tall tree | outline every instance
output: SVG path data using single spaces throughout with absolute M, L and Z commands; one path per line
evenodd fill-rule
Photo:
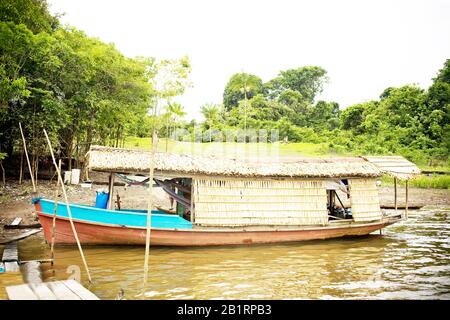
M 327 81 L 326 72 L 323 68 L 316 66 L 306 66 L 300 68 L 281 71 L 278 77 L 268 82 L 265 86 L 268 92 L 268 95 L 272 98 L 277 98 L 284 91 L 288 89 L 299 92 L 308 103 L 312 104 L 317 95 L 322 92 L 324 83 Z
M 16 24 L 25 24 L 33 33 L 46 32 L 50 33 L 55 30 L 59 24 L 58 18 L 50 14 L 48 10 L 48 4 L 46 0 L 7 0 L 3 1 L 0 1 L 0 21 L 10 21 Z
M 226 110 L 229 110 L 234 107 L 238 106 L 240 101 L 246 99 L 250 99 L 261 92 L 262 94 L 263 86 L 262 80 L 258 76 L 246 73 L 235 73 L 229 80 L 224 90 L 223 97 L 223 104 Z

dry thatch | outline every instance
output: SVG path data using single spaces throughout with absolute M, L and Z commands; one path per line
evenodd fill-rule
M 351 200 L 352 216 L 356 222 L 377 220 L 381 219 L 381 215 L 378 190 L 374 179 L 350 179 L 349 182 L 351 190 Z
M 379 177 L 381 173 L 377 166 L 361 158 L 356 157 L 350 158 L 299 158 L 295 159 L 271 162 L 266 161 L 252 162 L 234 159 L 226 159 L 209 156 L 193 156 L 165 153 L 155 153 L 155 173 L 161 175 L 168 175 L 182 177 L 209 176 L 234 177 L 252 177 L 279 178 L 286 177 L 309 178 L 352 177 Z M 96 146 L 92 146 L 89 153 L 88 166 L 90 170 L 112 172 L 148 174 L 151 153 L 140 150 L 134 150 Z
M 369 157 L 362 157 L 371 163 L 375 164 L 382 172 L 397 178 L 406 180 L 414 177 L 420 174 L 420 169 L 413 163 L 400 156 L 373 156 Z

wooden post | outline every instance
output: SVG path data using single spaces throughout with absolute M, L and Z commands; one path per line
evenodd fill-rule
M 405 203 L 405 219 L 408 219 L 408 180 L 406 180 L 406 189 L 405 198 L 406 196 Z
M 36 193 L 36 188 L 34 180 L 33 172 L 32 171 L 30 162 L 27 150 L 26 143 L 22 128 L 20 121 L 19 123 L 19 127 L 20 129 L 23 142 L 24 148 L 25 153 L 28 165 L 29 170 L 32 183 L 33 189 L 33 193 Z
M 54 244 L 55 240 L 56 222 L 56 218 L 58 203 L 59 183 L 59 179 L 57 179 L 57 180 L 54 197 L 54 211 L 52 225 L 52 231 L 51 250 L 51 264 L 53 267 L 54 261 Z M 59 159 L 59 161 L 58 166 L 60 172 L 61 170 L 61 159 Z
M 114 206 L 113 191 L 114 193 L 114 182 L 115 174 L 112 172 L 110 172 L 109 182 L 108 195 L 108 200 L 107 207 L 109 210 L 113 210 Z
M 88 277 L 90 283 L 93 283 L 92 282 L 88 266 L 82 250 L 81 246 L 73 221 L 71 213 L 68 199 L 64 183 L 62 179 L 61 173 L 56 163 L 56 161 L 53 152 L 52 146 L 49 138 L 48 137 L 46 130 L 44 129 L 44 133 L 49 147 L 53 162 L 58 174 L 58 178 L 62 187 L 63 194 L 65 199 L 70 224 L 76 240 L 78 248 L 80 252 Z
M 395 212 L 397 215 L 397 179 L 398 178 L 394 177 L 394 202 Z
M 191 208 L 190 217 L 190 221 L 193 222 L 195 221 L 194 216 L 194 179 L 191 179 Z

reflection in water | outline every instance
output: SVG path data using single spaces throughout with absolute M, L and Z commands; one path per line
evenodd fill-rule
M 339 299 L 343 298 L 370 299 L 450 299 L 450 232 L 449 209 L 428 209 L 410 212 L 409 221 L 391 226 L 383 231 L 383 236 L 376 234 L 361 238 L 303 242 L 294 244 L 225 247 L 215 248 L 151 248 L 149 284 L 145 295 L 147 299 Z M 88 285 L 86 274 L 82 275 L 82 283 L 102 299 L 114 299 L 121 288 L 125 290 L 125 298 L 134 299 L 142 291 L 144 247 L 85 247 L 84 251 L 95 283 Z M 82 263 L 76 247 L 57 247 L 54 270 L 48 264 L 43 266 L 44 276 L 47 281 L 67 278 L 66 268 L 71 265 L 79 265 L 82 269 Z M 20 247 L 22 260 L 49 257 L 49 249 L 41 235 L 22 241 Z

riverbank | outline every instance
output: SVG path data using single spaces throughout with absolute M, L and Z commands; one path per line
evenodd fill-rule
M 16 180 L 10 180 L 5 188 L 0 188 L 0 227 L 4 234 L 3 225 L 8 223 L 17 216 L 23 219 L 22 224 L 28 224 L 35 223 L 37 218 L 34 211 L 34 207 L 31 203 L 32 195 L 32 189 L 29 181 L 26 181 L 20 186 Z M 430 205 L 437 206 L 450 207 L 450 190 L 446 189 L 431 189 L 409 188 L 409 206 L 425 206 Z M 141 186 L 134 186 L 130 187 L 118 186 L 115 189 L 115 195 L 119 194 L 122 208 L 139 209 L 147 208 L 147 189 Z M 105 189 L 107 185 L 94 185 L 90 188 L 84 188 L 79 185 L 75 186 L 66 186 L 68 196 L 70 203 L 81 203 L 91 205 L 95 205 L 96 191 L 101 189 Z M 392 186 L 388 185 L 383 185 L 379 188 L 380 202 L 381 206 L 392 206 L 394 203 L 394 190 Z M 48 199 L 54 199 L 55 182 L 45 181 L 40 181 L 38 188 L 38 195 Z M 159 188 L 154 188 L 153 195 L 155 205 L 166 207 L 170 206 L 169 198 L 166 193 Z M 95 182 L 106 183 L 108 178 L 107 174 L 96 173 L 92 178 Z M 399 206 L 403 206 L 405 202 L 405 189 L 399 186 L 398 193 L 398 202 Z M 60 201 L 63 199 L 60 194 Z
M 13 219 L 17 217 L 22 218 L 21 224 L 31 224 L 39 222 L 34 207 L 31 203 L 33 197 L 32 187 L 29 181 L 25 181 L 21 186 L 16 180 L 9 180 L 5 188 L 0 188 L 0 243 L 21 233 L 23 230 L 4 229 L 4 225 L 11 223 Z M 82 204 L 95 205 L 96 193 L 99 190 L 107 191 L 108 174 L 96 173 L 91 175 L 92 180 L 103 184 L 93 184 L 91 188 L 84 188 L 79 185 L 74 185 L 66 186 L 66 190 L 70 203 L 78 203 Z M 117 185 L 114 189 L 115 201 L 117 200 L 116 195 L 120 196 L 121 207 L 130 209 L 147 208 L 147 198 L 148 192 L 146 188 L 139 186 L 126 187 Z M 55 196 L 55 181 L 40 181 L 37 190 L 37 195 L 44 198 L 53 200 Z M 159 188 L 155 188 L 153 192 L 153 199 L 155 205 L 163 207 L 170 207 L 170 202 L 168 196 Z M 60 192 L 59 201 L 64 201 L 61 190 Z

